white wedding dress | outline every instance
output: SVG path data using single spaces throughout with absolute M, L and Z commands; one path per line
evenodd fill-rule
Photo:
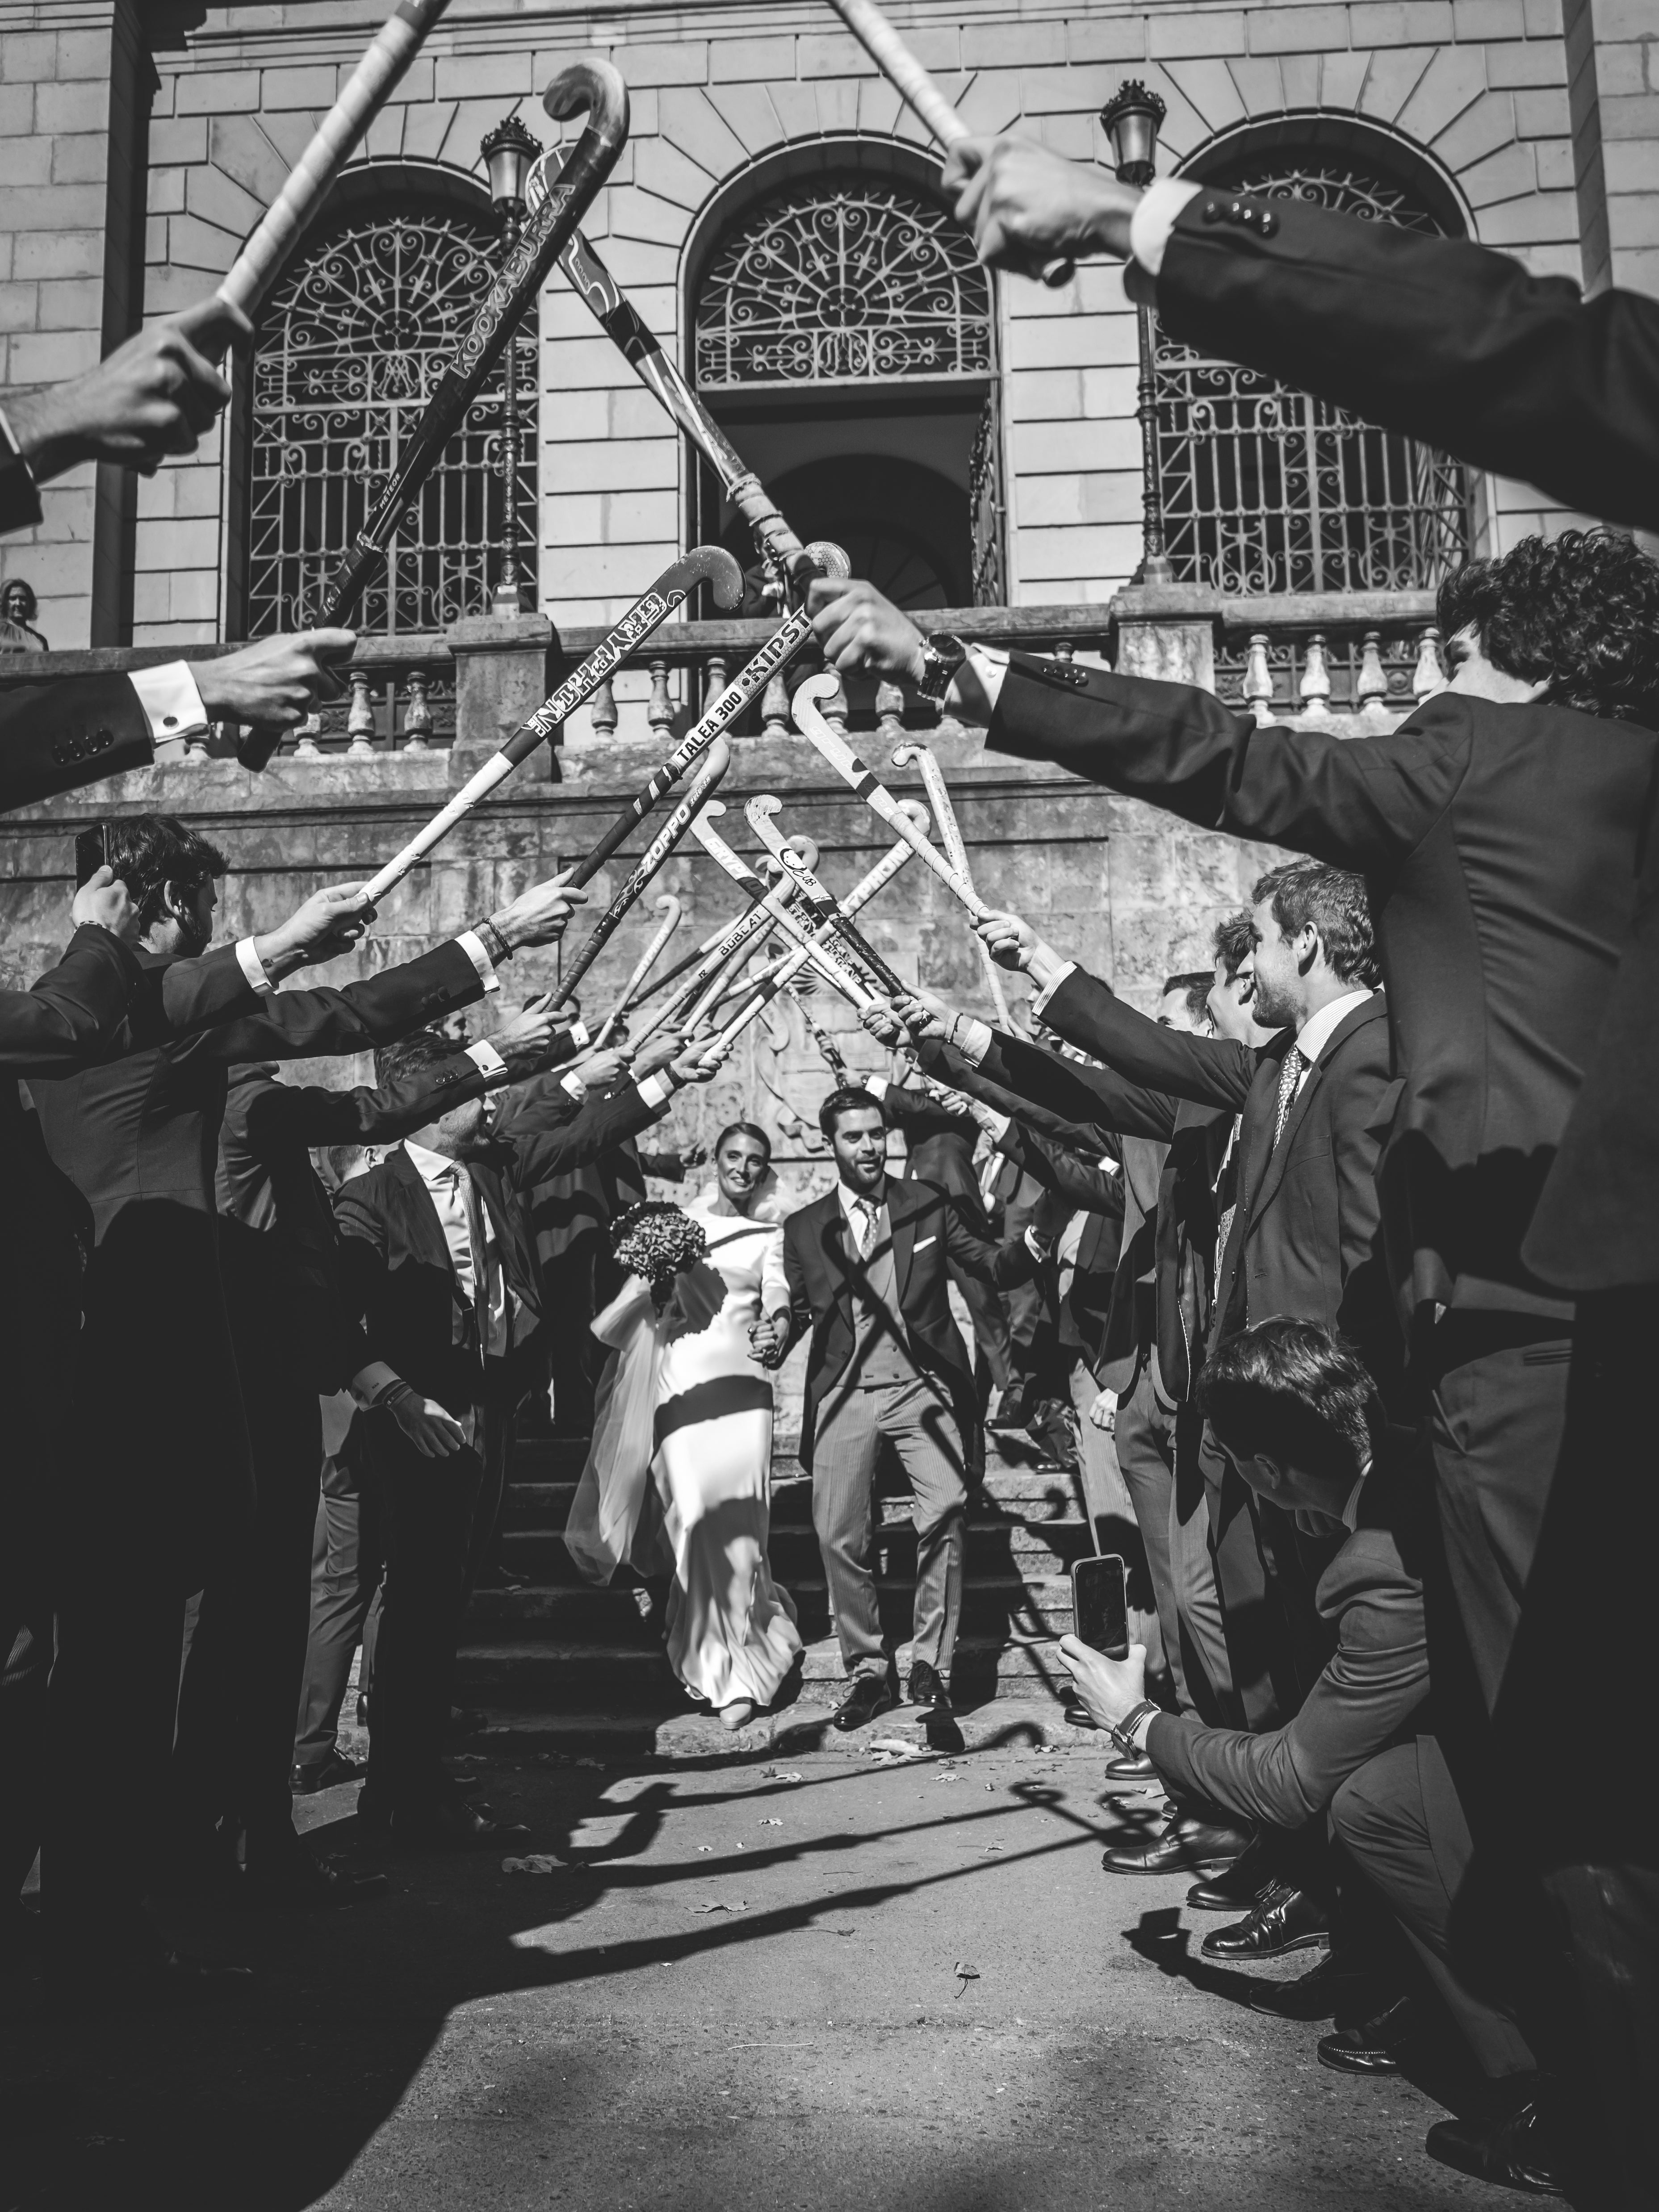
M 684 1276 L 665 1313 L 655 1315 L 647 1287 L 635 1278 L 592 1326 L 620 1354 L 602 1383 L 594 1438 L 565 1540 L 583 1572 L 604 1581 L 629 1553 L 638 1528 L 647 1467 L 657 1486 L 675 1567 L 668 1607 L 668 1656 L 678 1677 L 693 1695 L 718 1709 L 740 1699 L 769 1705 L 802 1648 L 792 1601 L 773 1582 L 767 1558 L 773 1401 L 770 1376 L 750 1355 L 749 1332 L 761 1315 L 788 1304 L 778 1224 L 714 1212 L 710 1192 L 683 1207 L 707 1232 L 708 1260 Z

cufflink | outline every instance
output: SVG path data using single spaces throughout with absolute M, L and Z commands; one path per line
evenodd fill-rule
M 162 726 L 167 728 L 170 729 L 177 726 L 179 719 L 176 715 L 167 714 L 161 717 Z

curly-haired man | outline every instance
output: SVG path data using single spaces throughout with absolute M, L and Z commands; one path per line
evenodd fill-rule
M 1505 1711 L 1534 1558 L 1597 1555 L 1591 1530 L 1614 1528 L 1615 1572 L 1650 1555 L 1659 1506 L 1626 1450 L 1574 1451 L 1571 1483 L 1560 1484 L 1571 1370 L 1593 1359 L 1585 1399 L 1622 1365 L 1574 1332 L 1572 1287 L 1608 1288 L 1596 1269 L 1568 1276 L 1527 1237 L 1638 913 L 1641 869 L 1651 866 L 1655 737 L 1638 722 L 1659 693 L 1659 568 L 1626 538 L 1595 531 L 1522 544 L 1448 580 L 1442 612 L 1453 652 L 1451 682 L 1390 733 L 1356 744 L 1329 732 L 1256 723 L 1203 690 L 932 641 L 862 583 L 817 584 L 812 596 L 819 641 L 839 669 L 939 684 L 939 663 L 957 660 L 949 695 L 988 726 L 992 748 L 1058 764 L 1206 826 L 1279 843 L 1367 878 L 1387 998 L 1398 1091 L 1377 1176 L 1389 1261 L 1422 1392 L 1453 1605 L 1439 1612 L 1433 1657 L 1443 1740 L 1486 1866 L 1522 1873 L 1540 1892 L 1589 2032 L 1555 2034 L 1578 2087 L 1582 2156 L 1640 2163 L 1651 2156 L 1642 2107 L 1659 2075 L 1658 2014 L 1659 1895 L 1635 1760 L 1596 1761 L 1595 1806 L 1563 1805 L 1540 1824 L 1526 1761 L 1498 1746 L 1536 1739 L 1536 1713 L 1512 1736 Z M 1610 1747 L 1643 1726 L 1633 1701 L 1648 1669 L 1633 1601 L 1604 1607 L 1603 1735 Z M 1649 1134 L 1632 1188 L 1649 1240 L 1659 1197 L 1650 1102 L 1626 1084 Z M 1627 1024 L 1652 1064 L 1651 995 Z M 1540 1548 L 1545 1508 L 1576 1519 Z M 1650 1249 L 1624 1281 L 1652 1282 Z

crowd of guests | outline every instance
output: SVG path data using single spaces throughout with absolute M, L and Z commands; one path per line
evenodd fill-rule
M 981 1400 L 945 1294 L 959 1277 L 990 1382 L 1059 1455 L 1114 1423 L 1164 1663 L 1063 1644 L 1082 1711 L 1176 1808 L 1154 1843 L 1107 1854 L 1117 1874 L 1190 1870 L 1194 1907 L 1238 1914 L 1206 1947 L 1224 1958 L 1324 1947 L 1316 1968 L 1258 2002 L 1329 2027 L 1319 2056 L 1350 2073 L 1388 2072 L 1429 2016 L 1452 2023 L 1492 2090 L 1486 2110 L 1431 2131 L 1435 2154 L 1487 2180 L 1620 2211 L 1658 2200 L 1649 2111 L 1659 2086 L 1659 1875 L 1644 1784 L 1645 1569 L 1656 1540 L 1644 1378 L 1659 1318 L 1655 727 L 1659 714 L 1659 568 L 1631 539 L 1601 530 L 1529 541 L 1449 576 L 1440 592 L 1451 681 L 1386 738 L 1264 726 L 1203 690 L 928 638 L 862 582 L 811 587 L 819 647 L 839 669 L 913 684 L 986 726 L 989 744 L 1292 854 L 1216 934 L 1212 972 L 1172 976 L 1158 1015 L 1139 1013 L 1012 913 L 981 925 L 992 956 L 1030 978 L 1032 1030 L 999 1030 L 918 989 L 867 1018 L 921 1072 L 888 1093 L 843 1085 L 823 1111 L 838 1186 L 781 1224 L 778 1268 L 757 1267 L 748 1352 L 758 1370 L 810 1334 L 806 1438 L 855 1726 L 895 1694 L 869 1565 L 869 1472 L 884 1440 L 908 1465 L 925 1553 L 908 1695 L 945 1721 Z M 10 1422 L 0 1577 L 8 1946 L 25 1940 L 12 1899 L 38 1850 L 48 1955 L 71 1983 L 189 1996 L 228 1978 L 168 1948 L 145 1893 L 234 1879 L 254 1903 L 349 1902 L 378 1878 L 299 1848 L 289 1769 L 329 1729 L 352 1611 L 384 1559 L 363 1824 L 411 1847 L 495 1846 L 513 1832 L 457 1790 L 442 1762 L 460 1608 L 490 1558 L 514 1410 L 546 1352 L 574 1407 L 598 1371 L 580 1327 L 604 1291 L 573 1224 L 633 1137 L 712 1063 L 678 1037 L 625 1064 L 537 1005 L 470 1047 L 437 1025 L 498 988 L 516 951 L 556 939 L 580 894 L 543 884 L 425 956 L 341 989 L 274 991 L 289 972 L 346 951 L 372 918 L 351 886 L 317 894 L 280 928 L 210 952 L 222 856 L 182 823 L 132 814 L 87 833 L 66 952 L 30 990 L 0 994 L 0 1126 L 12 1231 L 0 1326 Z M 987 262 L 1033 276 L 1058 257 L 1115 256 L 1169 332 L 1614 522 L 1659 526 L 1659 307 L 1614 290 L 1593 301 L 1481 248 L 1165 179 L 1145 191 L 1008 137 L 954 149 L 945 178 Z M 283 732 L 337 692 L 343 630 L 276 639 L 146 670 L 0 684 L 0 805 L 18 806 L 117 774 L 216 724 Z M 39 485 L 83 461 L 147 470 L 192 447 L 230 397 L 217 357 L 248 325 L 217 300 L 151 325 L 84 376 L 0 409 L 0 530 L 40 521 Z M 967 1121 L 1022 1177 L 999 1238 L 979 1219 Z M 342 1092 L 283 1084 L 275 1062 L 374 1050 L 375 1086 Z M 401 1141 L 329 1194 L 313 1152 Z M 353 1465 L 318 1510 L 325 1449 L 349 1401 Z M 331 1630 L 310 1603 L 318 1527 L 340 1605 Z M 888 1178 L 888 1119 L 909 1125 L 918 1173 Z M 736 1166 L 714 1213 L 744 1212 Z

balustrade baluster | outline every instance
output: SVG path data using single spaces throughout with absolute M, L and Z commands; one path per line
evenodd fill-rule
M 405 751 L 423 753 L 433 750 L 428 740 L 432 726 L 432 716 L 428 697 L 428 678 L 422 671 L 410 671 L 407 678 L 409 696 L 404 715 Z
M 1243 696 L 1259 726 L 1268 724 L 1273 717 L 1273 684 L 1268 656 L 1269 635 L 1257 631 L 1249 636 L 1243 686 Z
M 787 741 L 794 736 L 790 718 L 790 689 L 785 672 L 779 670 L 769 680 L 763 698 L 763 738 L 773 741 Z
M 1431 624 L 1422 632 L 1412 684 L 1413 697 L 1419 702 L 1444 689 L 1448 681 L 1439 654 L 1440 633 Z
M 651 689 L 647 708 L 647 720 L 654 738 L 661 741 L 672 722 L 674 708 L 668 685 L 669 663 L 665 658 L 655 658 L 650 663 Z
M 608 675 L 593 693 L 589 708 L 591 726 L 595 741 L 604 742 L 613 737 L 618 726 L 619 715 L 611 680 Z
M 884 744 L 891 745 L 902 743 L 904 738 L 903 714 L 905 695 L 902 686 L 884 680 L 878 686 L 875 703 L 879 720 L 878 735 Z
M 1315 631 L 1307 640 L 1299 690 L 1304 714 L 1322 718 L 1328 717 L 1331 685 L 1325 634 Z
M 349 757 L 369 757 L 374 752 L 374 716 L 369 678 L 364 671 L 353 670 L 349 678 L 351 696 L 347 721 Z
M 1385 702 L 1388 696 L 1388 679 L 1382 663 L 1380 632 L 1373 630 L 1364 633 L 1361 662 L 1355 685 L 1354 700 L 1356 707 L 1362 708 L 1373 702 Z
M 723 653 L 709 654 L 707 661 L 702 712 L 706 713 L 724 690 L 726 684 L 727 657 Z
M 321 757 L 316 739 L 321 730 L 321 718 L 313 711 L 295 728 L 295 758 L 318 758 Z
M 844 687 L 840 681 L 838 672 L 828 669 L 826 672 L 836 675 L 837 688 L 834 693 L 820 702 L 820 708 L 824 719 L 839 736 L 846 738 L 849 704 Z

